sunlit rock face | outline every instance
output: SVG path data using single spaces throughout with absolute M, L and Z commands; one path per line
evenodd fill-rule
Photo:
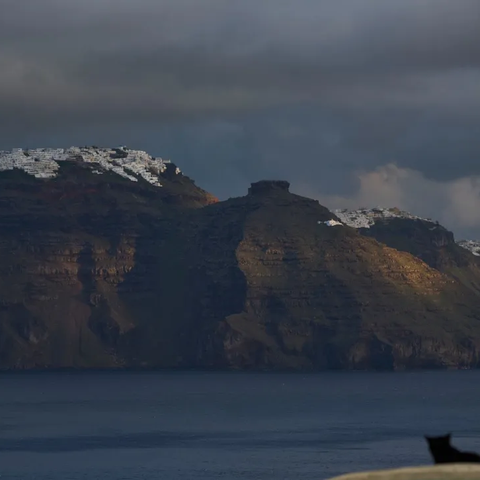
M 354 227 L 362 234 L 373 238 L 393 248 L 413 254 L 432 267 L 455 278 L 471 289 L 480 292 L 480 275 L 479 242 L 462 240 L 456 242 L 453 233 L 432 219 L 422 218 L 396 208 L 375 208 L 349 211 L 341 210 L 334 211 L 344 224 Z

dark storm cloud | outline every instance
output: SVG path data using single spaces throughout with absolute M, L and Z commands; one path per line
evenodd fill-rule
M 243 193 L 248 183 L 261 177 L 288 178 L 299 192 L 340 203 L 386 201 L 381 178 L 414 176 L 416 188 L 409 193 L 409 181 L 400 181 L 403 191 L 390 201 L 419 203 L 435 213 L 436 200 L 428 208 L 418 186 L 424 181 L 437 200 L 442 189 L 459 199 L 457 182 L 480 174 L 480 0 L 237 0 L 85 0 L 81 2 L 62 0 L 0 0 L 0 146 L 126 143 L 175 160 L 202 185 L 223 197 Z M 473 187 L 468 198 L 470 212 L 480 205 Z M 377 192 L 374 198 L 365 194 L 365 185 Z
M 88 0 L 81 2 L 46 0 L 24 0 L 20 2 L 2 0 L 0 20 L 1 64 L 2 70 L 1 105 L 13 114 L 22 100 L 46 109 L 40 115 L 97 111 L 101 115 L 130 113 L 136 116 L 183 115 L 215 111 L 228 112 L 305 101 L 337 105 L 342 107 L 403 105 L 409 107 L 432 105 L 447 107 L 453 104 L 469 108 L 480 78 L 475 69 L 480 66 L 480 3 L 476 0 L 409 0 L 398 2 L 379 0 L 352 1 L 276 0 L 225 2 L 221 0 L 172 0 L 164 1 Z

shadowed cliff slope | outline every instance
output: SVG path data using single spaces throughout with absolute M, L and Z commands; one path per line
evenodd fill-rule
M 0 368 L 60 367 L 102 367 L 126 365 L 122 350 L 127 332 L 135 328 L 137 315 L 130 311 L 123 298 L 122 283 L 133 268 L 139 276 L 144 266 L 136 263 L 138 257 L 148 259 L 157 249 L 157 238 L 161 236 L 161 224 L 168 218 L 175 218 L 186 209 L 201 207 L 216 201 L 214 197 L 196 186 L 189 178 L 175 172 L 175 167 L 172 163 L 162 175 L 163 188 L 154 187 L 144 180 L 133 182 L 107 170 L 101 175 L 93 174 L 90 166 L 80 162 L 63 162 L 56 178 L 38 179 L 19 170 L 0 172 Z M 136 251 L 143 246 L 150 251 L 145 253 Z

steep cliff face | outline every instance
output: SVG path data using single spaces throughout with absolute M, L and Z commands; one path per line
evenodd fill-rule
M 61 162 L 54 176 L 38 178 L 16 168 L 0 173 L 0 368 L 77 367 L 179 367 L 324 369 L 359 368 L 477 367 L 480 344 L 480 298 L 474 290 L 409 253 L 395 249 L 340 223 L 341 218 L 312 200 L 289 193 L 288 182 L 264 181 L 252 184 L 247 196 L 221 202 L 197 187 L 172 164 L 157 169 L 153 180 L 142 170 L 136 182 L 108 166 L 96 173 L 87 162 L 73 159 Z M 126 159 L 124 151 L 113 153 Z
M 216 201 L 214 197 L 196 186 L 189 178 L 182 175 L 173 164 L 168 164 L 157 177 L 162 180 L 162 188 L 141 179 L 133 181 L 96 164 L 89 164 L 79 159 L 61 162 L 55 175 L 48 178 L 37 178 L 19 168 L 0 172 L 0 368 L 62 367 L 110 367 L 124 365 L 130 348 L 128 332 L 136 329 L 137 315 L 122 298 L 128 293 L 123 285 L 132 269 L 141 272 L 144 266 L 138 263 L 137 257 L 148 259 L 149 254 L 137 250 L 143 248 L 156 249 L 156 237 L 161 234 L 161 225 L 188 209 L 201 207 Z

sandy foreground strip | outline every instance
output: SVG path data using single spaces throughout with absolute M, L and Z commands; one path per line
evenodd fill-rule
M 449 464 L 447 465 L 424 466 L 418 467 L 408 467 L 404 468 L 352 473 L 330 478 L 330 480 L 461 480 L 480 479 L 480 464 Z

